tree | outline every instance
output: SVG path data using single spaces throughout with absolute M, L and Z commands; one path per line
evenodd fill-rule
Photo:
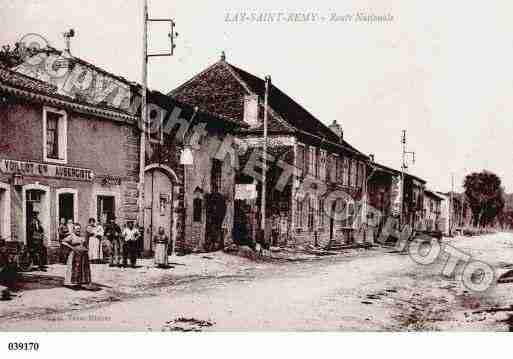
M 18 42 L 13 45 L 15 46 L 7 45 L 3 45 L 0 50 L 0 64 L 8 68 L 12 68 L 21 64 L 25 61 L 26 58 L 37 54 L 46 49 L 40 49 L 34 48 L 26 47 L 21 43 Z
M 486 171 L 472 173 L 466 176 L 464 182 L 465 196 L 472 212 L 472 220 L 474 227 L 491 225 L 504 208 L 504 191 L 502 187 L 500 178 L 494 173 Z
M 6 67 L 11 68 L 21 64 L 23 61 L 23 53 L 22 48 L 18 42 L 14 46 L 8 45 L 4 45 L 0 50 L 0 63 Z

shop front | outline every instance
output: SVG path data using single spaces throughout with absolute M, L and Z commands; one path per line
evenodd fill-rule
M 121 178 L 114 179 L 109 176 L 96 176 L 94 172 L 89 169 L 6 159 L 0 159 L 0 178 L 8 183 L 0 182 L 0 236 L 8 240 L 16 240 L 25 244 L 30 244 L 30 225 L 37 219 L 42 227 L 44 235 L 44 244 L 47 248 L 50 262 L 56 261 L 57 250 L 60 246 L 58 238 L 58 228 L 61 221 L 79 223 L 85 228 L 90 218 L 94 218 L 98 221 L 105 223 L 109 218 L 121 218 L 123 184 Z

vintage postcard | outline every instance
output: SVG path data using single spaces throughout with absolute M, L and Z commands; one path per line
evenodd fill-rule
M 8 332 L 379 332 L 503 332 L 513 330 L 513 179 L 509 152 L 513 130 L 508 104 L 513 88 L 510 3 L 455 4 L 414 1 L 239 2 L 230 0 L 197 4 L 186 1 L 143 0 L 121 1 L 0 0 L 0 332 Z M 39 343 L 11 341 L 8 351 L 38 351 Z

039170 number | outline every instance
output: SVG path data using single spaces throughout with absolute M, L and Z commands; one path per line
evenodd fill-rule
M 38 351 L 39 349 L 39 343 L 35 342 L 12 342 L 8 343 L 8 350 L 11 351 Z

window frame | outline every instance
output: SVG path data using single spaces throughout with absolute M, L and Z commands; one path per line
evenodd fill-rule
M 342 185 L 345 187 L 349 187 L 350 185 L 350 158 L 345 156 L 343 157 L 342 158 Z
M 307 215 L 307 228 L 310 232 L 314 231 L 315 227 L 315 203 L 313 198 L 309 197 L 308 196 L 307 202 L 308 206 Z
M 211 193 L 218 192 L 216 193 L 221 193 L 222 187 L 223 161 L 219 160 L 215 157 L 212 161 L 210 177 L 210 185 Z
M 325 212 L 324 214 L 325 199 L 321 198 L 318 201 L 318 206 L 317 210 L 318 212 L 318 216 L 319 226 L 322 228 L 324 228 L 325 224 Z
M 203 198 L 200 196 L 195 196 L 193 199 L 193 223 L 202 223 L 203 221 Z
M 302 228 L 303 226 L 303 202 L 299 199 L 297 199 L 296 206 L 297 216 L 296 221 L 297 221 L 296 225 L 298 228 Z
M 44 162 L 60 164 L 67 164 L 68 161 L 67 156 L 67 140 L 68 120 L 67 111 L 47 106 L 43 106 L 43 160 Z M 48 113 L 60 115 L 57 125 L 58 157 L 60 158 L 54 158 L 48 157 L 47 140 L 47 131 Z
M 161 109 L 156 109 L 157 112 L 160 116 L 159 122 L 158 139 L 153 137 L 151 133 L 147 136 L 148 139 L 150 143 L 161 144 L 161 146 L 164 142 L 164 132 L 163 130 L 164 126 L 164 122 L 165 112 Z M 151 113 L 151 108 L 149 108 L 147 113 L 148 119 Z
M 326 181 L 327 177 L 327 151 L 322 149 L 321 148 L 319 152 L 320 154 L 319 172 L 319 176 L 322 181 Z
M 316 148 L 313 146 L 309 146 L 308 151 L 310 152 L 309 153 L 308 174 L 313 177 L 316 177 L 317 160 L 316 155 Z

